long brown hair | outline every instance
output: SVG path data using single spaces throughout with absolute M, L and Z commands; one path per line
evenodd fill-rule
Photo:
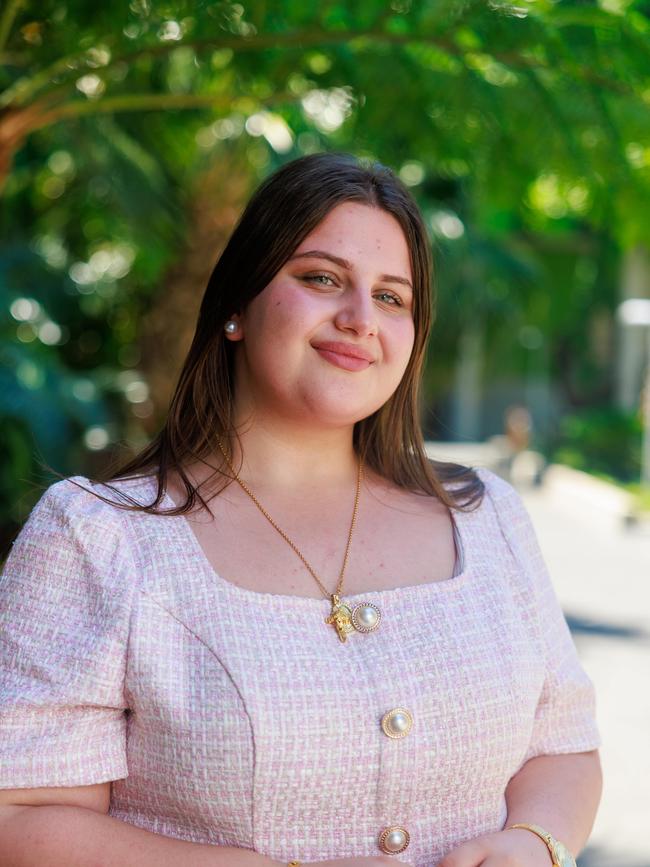
M 356 451 L 369 468 L 403 488 L 438 498 L 452 509 L 476 508 L 483 496 L 484 485 L 474 471 L 461 465 L 431 460 L 426 456 L 419 418 L 419 388 L 427 344 L 434 317 L 431 249 L 423 219 L 409 191 L 390 169 L 377 162 L 365 164 L 347 153 L 322 153 L 303 156 L 283 166 L 261 184 L 248 203 L 211 274 L 201 304 L 194 338 L 183 365 L 163 428 L 141 452 L 108 474 L 101 482 L 117 494 L 122 507 L 169 515 L 190 512 L 198 499 L 204 506 L 208 505 L 183 469 L 188 458 L 209 465 L 223 480 L 222 490 L 233 478 L 220 460 L 218 467 L 208 462 L 218 453 L 218 438 L 238 437 L 233 422 L 234 388 L 234 345 L 224 337 L 224 325 L 231 315 L 242 312 L 253 298 L 262 292 L 304 239 L 338 203 L 350 201 L 380 208 L 394 216 L 403 230 L 410 253 L 414 293 L 414 345 L 407 368 L 395 392 L 381 408 L 355 425 L 353 440 Z M 139 503 L 109 482 L 136 478 L 147 475 L 157 477 L 157 495 L 151 504 Z M 174 509 L 157 509 L 167 488 L 168 474 L 175 470 L 186 491 L 186 499 Z

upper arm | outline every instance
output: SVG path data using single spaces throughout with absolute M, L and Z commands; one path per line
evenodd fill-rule
M 129 545 L 125 543 L 120 512 L 66 481 L 55 484 L 43 495 L 11 549 L 0 579 L 0 790 L 44 789 L 48 797 L 61 786 L 67 796 L 77 787 L 85 788 L 127 777 L 125 711 L 128 706 L 125 683 L 129 628 L 135 581 Z
M 517 565 L 523 591 L 522 596 L 533 626 L 532 634 L 538 642 L 544 663 L 544 676 L 529 745 L 525 760 L 542 755 L 589 752 L 599 747 L 601 740 L 595 716 L 596 700 L 594 685 L 581 664 L 568 624 L 546 566 L 531 518 L 520 496 L 512 486 L 492 473 L 483 471 L 482 475 L 502 533 Z
M 38 806 L 74 806 L 87 808 L 99 813 L 107 814 L 109 809 L 111 785 L 111 781 L 86 786 L 68 787 L 51 787 L 8 789 L 0 789 L 0 820 L 11 812 L 13 807 Z

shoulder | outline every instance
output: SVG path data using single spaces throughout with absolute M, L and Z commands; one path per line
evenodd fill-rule
M 30 514 L 30 520 L 49 515 L 57 515 L 61 517 L 95 520 L 117 519 L 118 513 L 125 510 L 119 507 L 137 504 L 142 505 L 151 493 L 151 481 L 148 476 L 129 480 L 119 480 L 108 483 L 96 482 L 82 475 L 74 475 L 56 482 L 46 488 Z
M 73 476 L 52 484 L 43 492 L 11 547 L 3 567 L 0 582 L 4 605 L 8 611 L 22 610 L 24 600 L 28 599 L 34 610 L 57 610 L 59 619 L 64 616 L 64 611 L 87 611 L 97 607 L 97 599 L 101 600 L 99 607 L 120 608 L 130 606 L 139 581 L 131 535 L 127 533 L 123 516 L 132 514 L 111 505 L 97 496 L 96 486 L 84 476 Z
M 511 542 L 514 535 L 529 534 L 533 532 L 530 516 L 521 495 L 514 486 L 496 473 L 486 468 L 480 468 L 476 471 L 484 486 L 483 510 L 493 513 L 504 536 Z
M 83 476 L 73 476 L 54 483 L 44 490 L 31 511 L 17 541 L 22 541 L 31 535 L 56 531 L 82 523 L 96 521 L 106 518 L 106 510 L 101 501 L 94 495 L 91 482 Z
M 50 485 L 42 494 L 9 551 L 0 576 L 0 633 L 10 635 L 8 647 L 15 646 L 24 657 L 26 669 L 43 671 L 49 684 L 62 685 L 62 670 L 74 671 L 75 678 L 93 655 L 89 649 L 101 647 L 101 663 L 110 666 L 118 633 L 120 646 L 128 633 L 129 621 L 140 583 L 131 546 L 123 529 L 120 510 L 105 503 L 94 494 L 92 482 L 82 476 L 73 476 Z M 99 705 L 101 701 L 92 700 L 88 704 Z
M 478 533 L 483 533 L 487 538 L 494 539 L 494 533 L 503 538 L 511 549 L 527 543 L 536 536 L 529 513 L 520 494 L 515 487 L 495 472 L 484 467 L 474 468 L 474 472 L 482 484 L 483 492 L 480 502 L 476 507 L 469 511 L 469 525 Z
M 508 507 L 516 503 L 521 503 L 521 498 L 519 494 L 513 486 L 503 478 L 493 471 L 483 467 L 479 467 L 474 470 L 479 479 L 483 482 L 485 495 L 494 506 Z
M 543 559 L 535 527 L 521 495 L 511 484 L 490 470 L 480 468 L 478 472 L 485 486 L 484 505 L 480 511 L 485 509 L 486 521 L 496 528 L 509 547 L 516 560 L 527 570 L 531 569 L 538 574 L 543 570 Z
M 118 483 L 113 490 L 82 475 L 75 475 L 53 483 L 44 491 L 32 509 L 13 546 L 16 550 L 24 546 L 37 546 L 41 549 L 49 549 L 52 557 L 56 546 L 61 550 L 82 552 L 92 548 L 95 556 L 107 558 L 123 558 L 127 544 L 124 533 L 129 517 L 136 514 L 119 507 L 119 503 L 127 504 L 129 496 L 137 498 L 141 494 L 145 496 L 143 481 L 139 480 Z
M 512 485 L 496 473 L 485 467 L 467 467 L 459 465 L 452 465 L 455 471 L 442 480 L 445 490 L 449 493 L 462 499 L 462 495 L 467 491 L 471 491 L 472 495 L 468 510 L 483 514 L 489 511 L 496 511 L 501 512 L 511 509 L 522 509 L 523 505 L 520 495 Z

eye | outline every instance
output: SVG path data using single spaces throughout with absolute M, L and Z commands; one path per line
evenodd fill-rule
M 379 292 L 375 297 L 392 306 L 403 306 L 403 303 L 400 297 L 391 292 L 387 291 Z
M 317 274 L 309 274 L 304 276 L 303 279 L 309 282 L 312 282 L 322 286 L 331 286 L 336 285 L 334 278 L 327 274 L 319 273 Z M 320 281 L 331 281 L 328 283 Z

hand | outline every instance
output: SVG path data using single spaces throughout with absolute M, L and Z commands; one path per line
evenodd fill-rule
M 485 835 L 466 841 L 445 855 L 436 867 L 551 867 L 552 861 L 547 845 L 536 835 L 524 829 L 514 829 Z

